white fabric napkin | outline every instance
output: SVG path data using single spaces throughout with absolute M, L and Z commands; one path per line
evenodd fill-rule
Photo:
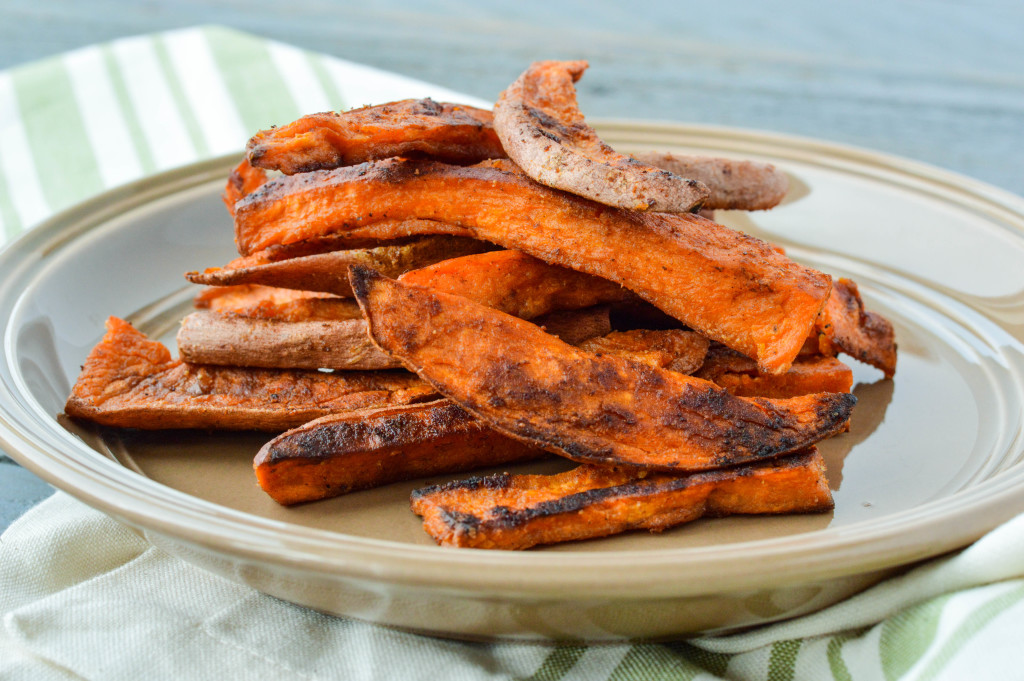
M 1009 522 L 964 551 L 928 563 L 817 614 L 735 636 L 693 639 L 686 643 L 555 647 L 539 645 L 470 643 L 435 639 L 317 613 L 264 595 L 204 571 L 152 547 L 132 531 L 60 491 L 19 519 L 0 538 L 0 678 L 13 680 L 183 678 L 222 681 L 268 677 L 294 679 L 721 679 L 1022 679 L 1017 642 L 1024 629 L 1024 517 Z

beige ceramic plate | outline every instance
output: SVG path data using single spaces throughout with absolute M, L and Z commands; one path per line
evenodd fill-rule
M 642 533 L 523 553 L 443 549 L 433 546 L 406 505 L 412 482 L 291 509 L 279 508 L 257 489 L 250 462 L 265 436 L 245 434 L 95 432 L 65 428 L 56 420 L 81 363 L 111 314 L 130 319 L 146 332 L 169 343 L 192 294 L 181 273 L 223 263 L 233 257 L 232 228 L 218 196 L 234 158 L 211 161 L 139 182 L 65 212 L 0 253 L 0 319 L 6 320 L 0 369 L 0 446 L 42 477 L 143 532 L 153 543 L 203 567 L 281 598 L 334 613 L 436 634 L 469 637 L 588 639 L 652 638 L 751 625 L 813 611 L 850 594 L 906 565 L 962 546 L 1024 509 L 1022 418 L 1024 402 L 1024 200 L 972 181 L 902 160 L 800 139 L 718 129 L 630 123 L 601 125 L 605 138 L 620 149 L 696 150 L 772 161 L 790 173 L 794 190 L 786 205 L 764 214 L 721 214 L 722 221 L 786 246 L 792 257 L 836 275 L 853 276 L 870 307 L 888 316 L 897 327 L 901 363 L 893 382 L 868 367 L 855 367 L 857 407 L 850 432 L 823 445 L 837 508 L 828 516 L 704 520 L 656 536 Z

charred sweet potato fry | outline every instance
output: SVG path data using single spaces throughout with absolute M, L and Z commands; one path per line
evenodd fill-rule
M 331 112 L 307 115 L 292 123 L 257 133 L 247 144 L 248 159 L 254 166 L 281 171 L 288 174 L 327 169 L 395 156 L 426 156 L 454 163 L 471 163 L 490 158 L 504 158 L 506 154 L 493 128 L 492 112 L 465 105 L 435 102 L 429 99 L 399 101 L 337 113 Z
M 643 163 L 630 156 L 617 153 L 602 141 L 578 109 L 574 84 L 588 66 L 586 61 L 541 61 L 534 63 L 500 95 L 494 107 L 494 127 L 508 155 L 532 178 L 542 184 L 588 198 L 603 204 L 624 209 L 669 212 L 688 212 L 707 198 L 709 190 L 702 183 Z
M 814 448 L 776 459 L 732 468 L 687 474 L 656 473 L 635 468 L 584 465 L 558 475 L 493 475 L 414 490 L 411 496 L 412 510 L 423 518 L 424 529 L 441 545 L 493 549 L 525 549 L 533 546 L 594 538 L 640 529 L 658 532 L 699 518 L 743 514 L 771 514 L 824 512 L 834 508 L 821 457 Z
M 530 319 L 557 310 L 577 309 L 600 304 L 618 302 L 635 298 L 634 294 L 610 281 L 557 266 L 553 266 L 518 251 L 504 250 L 483 253 L 450 259 L 403 274 L 399 279 L 403 282 L 469 298 L 474 301 L 524 319 Z
M 702 209 L 744 210 L 748 211 L 769 209 L 779 204 L 786 195 L 789 183 L 786 174 L 770 164 L 744 160 L 737 160 L 715 157 L 677 154 L 658 152 L 639 152 L 632 156 L 642 163 L 669 171 L 679 176 L 698 180 L 709 188 L 709 195 L 702 205 Z
M 852 395 L 827 393 L 781 400 L 735 397 L 713 383 L 615 357 L 599 356 L 571 347 L 524 321 L 463 298 L 405 285 L 357 266 L 351 269 L 354 293 L 369 322 L 372 339 L 448 397 L 497 430 L 580 462 L 639 465 L 662 470 L 702 470 L 767 458 L 806 447 L 842 429 L 856 400 Z
M 173 360 L 165 346 L 150 340 L 123 320 L 111 317 L 107 322 L 107 334 L 88 356 L 64 410 L 68 416 L 92 421 L 101 425 L 146 429 L 193 428 L 244 429 L 282 431 L 327 414 L 366 407 L 419 402 L 437 394 L 413 375 L 403 371 L 338 374 L 199 366 Z
M 211 268 L 201 272 L 191 272 L 184 275 L 192 283 L 215 286 L 252 284 L 309 291 L 324 292 L 346 297 L 352 296 L 347 276 L 347 267 L 352 264 L 362 264 L 392 277 L 441 261 L 466 255 L 479 253 L 494 248 L 489 244 L 474 239 L 441 235 L 418 237 L 397 243 L 380 245 L 370 248 L 336 250 L 270 262 L 230 264 L 222 268 Z
M 851 369 L 833 356 L 800 356 L 786 373 L 780 374 L 766 374 L 759 372 L 755 363 L 750 359 L 721 346 L 715 346 L 708 354 L 704 363 L 693 375 L 713 382 L 737 396 L 752 397 L 786 398 L 824 392 L 848 392 L 852 389 L 853 377 Z
M 251 193 L 267 181 L 268 177 L 263 169 L 253 167 L 247 159 L 243 159 L 230 175 L 222 195 L 222 199 L 229 212 L 233 217 L 235 210 L 235 204 L 242 198 Z
M 277 502 L 286 505 L 326 498 L 399 481 L 535 459 L 547 455 L 544 451 L 495 432 L 449 401 L 443 399 L 426 403 L 359 410 L 323 417 L 282 434 L 264 445 L 255 458 L 254 467 L 260 487 Z
M 614 332 L 587 340 L 578 346 L 583 350 L 599 355 L 611 354 L 632 359 L 653 367 L 662 368 L 685 374 L 692 374 L 703 365 L 710 344 L 708 339 L 694 332 L 676 329 L 658 330 L 635 330 Z
M 756 359 L 762 371 L 784 372 L 808 336 L 831 290 L 831 277 L 789 260 L 766 243 L 691 214 L 640 213 L 613 209 L 535 184 L 506 162 L 497 161 L 470 167 L 393 159 L 321 173 L 277 178 L 238 204 L 236 215 L 236 242 L 244 252 L 346 230 L 379 220 L 433 219 L 471 229 L 478 238 L 525 252 L 544 261 L 607 279 L 627 288 L 695 330 Z
M 891 378 L 896 371 L 897 353 L 893 325 L 882 316 L 865 309 L 856 282 L 844 278 L 837 281 L 816 325 L 819 349 L 823 354 L 832 355 L 843 352 L 858 360 L 882 370 L 886 377 Z
M 545 456 L 543 451 L 493 431 L 447 399 L 392 408 L 375 408 L 324 417 L 282 434 L 263 447 L 253 463 L 261 487 L 279 503 L 290 504 L 320 499 L 416 477 L 467 471 L 484 466 L 493 466 Z M 640 347 L 685 347 L 685 352 L 693 354 L 692 346 L 698 346 L 702 357 L 706 347 L 693 339 L 669 338 L 654 339 L 654 335 L 613 334 L 605 352 L 634 357 Z M 577 319 L 580 313 L 555 313 Z

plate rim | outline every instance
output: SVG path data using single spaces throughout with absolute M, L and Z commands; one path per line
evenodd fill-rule
M 53 420 L 49 439 L 23 430 L 27 425 L 9 421 L 9 404 L 30 414 L 18 401 L 31 399 L 13 392 L 0 395 L 0 445 L 18 462 L 53 485 L 129 525 L 229 555 L 321 575 L 426 588 L 495 593 L 509 599 L 546 596 L 573 599 L 599 588 L 609 597 L 641 598 L 703 594 L 764 586 L 767 566 L 786 568 L 769 576 L 771 585 L 796 584 L 897 567 L 965 546 L 1024 509 L 1024 501 L 1009 503 L 1024 482 L 1024 474 L 1017 465 L 963 491 L 875 520 L 780 537 L 722 545 L 644 550 L 642 565 L 633 551 L 525 552 L 462 551 L 347 535 L 273 520 L 215 505 L 133 473 L 74 438 Z M 1013 193 L 936 166 L 872 150 L 787 134 L 721 126 L 621 119 L 593 121 L 598 131 L 663 138 L 667 135 L 704 136 L 710 149 L 727 140 L 740 147 L 753 143 L 778 155 L 781 149 L 805 155 L 819 163 L 837 161 L 872 167 L 927 185 L 960 206 L 963 198 L 986 208 L 1020 236 L 1024 236 L 1024 200 Z M 207 183 L 238 162 L 241 150 L 154 174 L 104 192 L 65 209 L 0 248 L 0 263 L 24 249 L 49 252 L 113 216 L 136 209 L 156 196 L 164 196 Z M 951 533 L 945 542 L 904 542 L 905 534 L 944 523 L 954 516 L 972 529 Z M 5 356 L 10 356 L 10 316 L 3 322 Z M 489 569 L 501 566 L 520 570 L 515 579 Z M 741 559 L 759 561 L 759 571 L 740 568 Z M 454 583 L 453 566 L 471 581 Z M 11 274 L 0 277 L 0 293 L 10 282 Z M 949 509 L 949 498 L 956 498 L 962 503 Z M 242 542 L 237 534 L 240 527 L 248 534 Z M 63 452 L 60 447 L 69 445 L 78 452 Z M 279 534 L 288 527 L 286 542 Z

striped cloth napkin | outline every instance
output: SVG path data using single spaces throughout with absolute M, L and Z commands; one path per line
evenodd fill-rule
M 437 640 L 311 612 L 206 573 L 151 546 L 114 521 L 59 492 L 14 523 L 0 539 L 0 677 L 7 679 L 247 679 L 270 675 L 283 678 L 428 679 L 753 679 L 773 681 L 835 679 L 1024 679 L 1016 642 L 1024 627 L 1024 517 L 1012 521 L 960 553 L 929 562 L 815 615 L 733 636 L 696 638 L 671 644 L 569 645 L 484 644 Z M 214 155 L 239 151 L 251 132 L 312 112 L 419 96 L 475 103 L 472 98 L 393 74 L 219 28 L 198 28 L 115 41 L 0 73 L 0 233 L 6 241 L 65 206 L 138 177 Z

